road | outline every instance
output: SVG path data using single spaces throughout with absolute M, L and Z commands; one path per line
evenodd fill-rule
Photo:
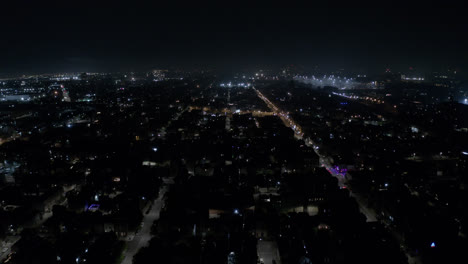
M 266 240 L 259 240 L 257 244 L 257 253 L 261 262 L 261 263 L 268 264 L 272 264 L 274 259 L 276 264 L 281 264 L 281 260 L 280 257 L 277 242 L 274 240 L 268 240 L 264 239 Z
M 3 263 L 3 260 L 6 259 L 11 252 L 11 247 L 22 237 L 18 236 L 7 236 L 4 241 L 0 241 L 0 262 Z M 2 251 L 5 250 L 4 252 Z
M 318 150 L 319 149 L 310 138 L 304 140 L 307 146 L 312 148 L 319 157 L 322 163 L 330 173 L 332 176 L 337 177 L 340 188 L 348 188 L 351 196 L 355 198 L 359 206 L 361 212 L 365 215 L 368 222 L 373 221 L 377 221 L 377 215 L 373 209 L 368 208 L 366 204 L 364 199 L 351 191 L 346 184 L 343 175 L 339 174 L 333 172 L 332 165 L 329 158 L 320 154 Z M 270 109 L 272 111 L 277 114 L 286 126 L 291 128 L 294 132 L 297 139 L 303 139 L 304 135 L 302 131 L 301 126 L 294 121 L 289 115 L 280 109 L 258 90 L 253 88 L 256 93 L 257 93 L 258 97 L 264 101 Z
M 332 163 L 330 158 L 321 154 L 317 145 L 309 138 L 305 138 L 304 141 L 307 146 L 313 148 L 314 152 L 319 156 L 321 164 L 323 165 L 332 176 L 338 179 L 338 183 L 340 188 L 347 188 L 349 191 L 351 197 L 355 198 L 360 210 L 366 217 L 366 221 L 369 222 L 378 221 L 377 214 L 372 208 L 368 207 L 365 198 L 364 198 L 358 194 L 353 192 L 346 183 L 346 177 L 343 177 L 343 175 L 335 172 L 332 167 Z M 253 88 L 256 92 L 259 98 L 262 99 L 273 112 L 277 113 L 286 126 L 291 128 L 295 133 L 296 139 L 303 139 L 304 135 L 299 125 L 295 123 L 289 115 L 285 115 L 283 111 L 276 106 L 266 97 L 259 91 Z M 390 230 L 402 247 L 407 257 L 410 264 L 420 264 L 421 260 L 419 256 L 413 256 L 409 253 L 409 249 L 406 245 L 401 234 L 394 229 Z
M 184 113 L 189 110 L 189 107 L 187 107 L 182 110 L 176 113 L 174 117 L 170 120 L 169 120 L 167 124 L 160 129 L 158 133 L 158 137 L 160 137 L 164 138 L 166 134 L 166 129 L 171 125 L 173 121 L 177 121 L 180 116 Z
M 364 198 L 358 194 L 354 193 L 351 188 L 347 185 L 346 181 L 346 177 L 339 173 L 335 173 L 329 158 L 320 154 L 317 147 L 310 138 L 305 140 L 307 146 L 312 147 L 317 155 L 320 157 L 320 162 L 327 170 L 333 177 L 337 178 L 339 187 L 348 189 L 350 196 L 354 198 L 357 203 L 361 213 L 363 213 L 366 217 L 366 222 L 373 222 L 378 221 L 377 214 L 372 208 L 368 207 L 365 198 Z
M 4 241 L 0 240 L 0 262 L 3 263 L 3 262 L 11 252 L 11 248 L 14 244 L 20 240 L 21 236 L 20 235 L 16 235 L 14 236 L 8 236 Z M 31 220 L 31 222 L 27 223 L 22 226 L 23 230 L 25 228 L 34 229 L 39 227 L 43 225 L 53 214 L 52 212 L 43 212 L 42 217 L 39 221 Z M 71 190 L 75 188 L 76 187 L 69 188 L 65 188 L 64 186 L 61 196 L 64 196 L 66 192 Z M 68 202 L 67 199 L 63 199 L 65 200 L 60 203 L 60 205 L 67 205 Z M 6 248 L 5 252 L 2 251 Z
M 151 232 L 151 227 L 154 221 L 159 219 L 160 213 L 162 208 L 164 204 L 164 196 L 168 189 L 169 185 L 163 185 L 160 190 L 158 198 L 153 201 L 153 204 L 149 213 L 144 215 L 142 222 L 142 227 L 138 233 L 138 234 L 134 236 L 132 240 L 127 243 L 127 247 L 124 253 L 125 257 L 121 264 L 132 264 L 134 255 L 143 247 L 148 246 L 149 242 L 152 237 Z
M 263 221 L 257 219 L 256 225 L 256 229 L 255 231 L 257 239 L 257 254 L 261 264 L 272 264 L 274 260 L 276 264 L 280 264 L 281 262 L 278 245 L 274 237 L 270 235 L 267 227 Z
M 174 179 L 170 178 L 163 178 L 163 184 L 161 187 L 158 198 L 154 200 L 150 211 L 148 214 L 144 214 L 142 222 L 142 226 L 137 235 L 133 237 L 128 237 L 127 240 L 128 240 L 126 249 L 124 253 L 125 257 L 121 264 L 130 264 L 133 262 L 133 258 L 138 252 L 142 247 L 148 246 L 149 242 L 152 238 L 151 233 L 151 227 L 154 221 L 159 219 L 160 213 L 162 208 L 164 204 L 164 194 L 168 191 L 169 185 L 174 183 Z M 158 136 L 164 137 L 166 133 L 166 128 L 170 126 L 172 122 L 178 120 L 179 117 L 189 109 L 189 106 L 176 113 L 175 115 L 168 123 L 159 130 Z M 146 207 L 143 211 L 144 212 L 148 211 Z
M 304 135 L 301 128 L 299 124 L 298 124 L 290 117 L 288 113 L 283 111 L 279 108 L 258 90 L 253 87 L 252 88 L 256 93 L 259 98 L 265 102 L 265 103 L 275 115 L 279 117 L 283 122 L 286 127 L 290 127 L 294 132 L 295 137 L 298 139 L 302 139 L 303 135 Z

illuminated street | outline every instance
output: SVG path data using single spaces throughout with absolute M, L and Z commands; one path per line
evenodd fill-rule
M 164 203 L 164 197 L 169 187 L 165 185 L 160 189 L 158 198 L 154 200 L 151 206 L 151 210 L 146 214 L 144 215 L 141 226 L 142 226 L 135 236 L 128 236 L 132 240 L 127 243 L 127 247 L 125 252 L 123 253 L 125 257 L 122 262 L 122 264 L 132 264 L 133 258 L 136 253 L 143 247 L 147 246 L 151 238 L 151 227 L 154 221 L 159 220 L 160 213 Z

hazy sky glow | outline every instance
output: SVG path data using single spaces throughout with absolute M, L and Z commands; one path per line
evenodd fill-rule
M 0 74 L 28 72 L 114 70 L 125 70 L 172 66 L 185 67 L 217 67 L 223 69 L 261 65 L 301 64 L 307 67 L 319 66 L 324 69 L 349 68 L 366 71 L 384 67 L 429 69 L 443 67 L 467 68 L 468 23 L 461 7 L 447 7 L 437 4 L 422 7 L 418 5 L 369 7 L 356 4 L 320 6 L 316 4 L 307 6 L 286 2 L 279 6 L 254 4 L 247 6 L 225 5 L 180 4 L 171 6 L 159 3 L 147 4 L 132 4 L 126 1 L 99 2 L 67 1 L 9 1 L 0 16 L 1 47 L 0 60 Z

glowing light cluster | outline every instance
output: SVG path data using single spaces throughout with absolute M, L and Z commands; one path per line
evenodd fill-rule
M 364 86 L 367 88 L 375 88 L 375 82 L 365 83 L 357 82 L 354 78 L 350 78 L 331 75 L 324 75 L 323 77 L 319 77 L 311 76 L 312 77 L 305 76 L 301 76 L 295 77 L 295 80 L 300 81 L 304 83 L 319 87 L 328 86 L 336 87 L 340 89 L 352 89 L 358 86 Z

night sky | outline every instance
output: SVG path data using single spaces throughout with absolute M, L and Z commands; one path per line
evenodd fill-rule
M 348 4 L 311 5 L 301 5 L 285 0 L 281 5 L 263 4 L 236 5 L 236 1 L 227 1 L 222 5 L 182 3 L 171 5 L 158 3 L 146 4 L 136 4 L 130 1 L 117 1 L 96 3 L 83 1 L 10 1 L 2 4 L 0 19 L 0 75 L 24 73 L 141 70 L 165 67 L 191 68 L 202 67 L 225 70 L 272 66 L 276 67 L 288 64 L 302 65 L 306 68 L 319 67 L 327 71 L 342 68 L 352 71 L 381 71 L 387 67 L 397 70 L 406 69 L 410 66 L 422 70 L 438 70 L 450 67 L 465 71 L 468 67 L 468 21 L 465 8 L 458 6 L 449 7 L 430 1 L 417 5 L 398 5 L 390 1 L 379 1 L 380 6 L 360 5 L 351 0 Z

